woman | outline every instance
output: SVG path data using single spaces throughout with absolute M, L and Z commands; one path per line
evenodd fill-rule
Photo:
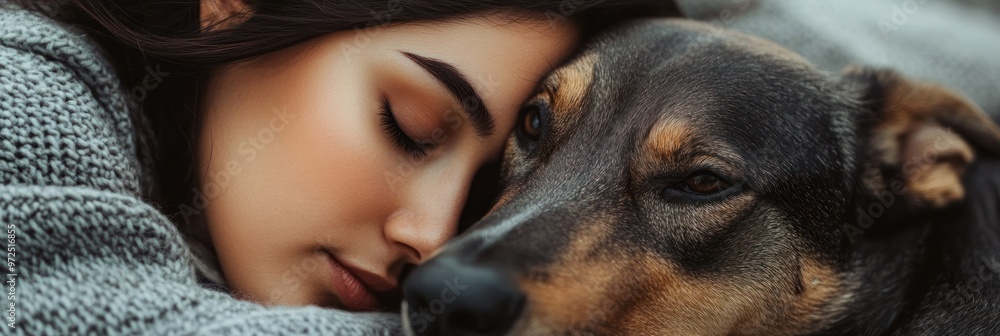
M 398 305 L 398 284 L 406 269 L 423 261 L 456 232 L 466 198 L 483 192 L 469 188 L 478 169 L 497 159 L 510 129 L 535 117 L 519 115 L 518 107 L 545 73 L 566 59 L 581 39 L 601 27 L 637 13 L 656 14 L 673 9 L 668 2 L 541 1 L 315 1 L 281 2 L 228 0 L 174 1 L 73 1 L 41 2 L 20 0 L 17 5 L 0 3 L 0 219 L 8 231 L 10 287 L 8 327 L 20 334 L 125 333 L 185 334 L 196 333 L 280 333 L 374 334 L 399 332 L 397 317 L 386 313 L 353 313 L 316 306 L 368 312 Z

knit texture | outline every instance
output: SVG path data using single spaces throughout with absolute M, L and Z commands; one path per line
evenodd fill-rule
M 399 320 L 395 314 L 355 313 L 316 307 L 267 307 L 233 298 L 224 293 L 203 287 L 197 281 L 193 254 L 177 229 L 157 210 L 139 199 L 141 174 L 126 97 L 107 61 L 102 58 L 94 44 L 77 32 L 48 19 L 19 10 L 0 8 L 0 226 L 16 233 L 16 329 L 3 326 L 4 334 L 27 335 L 117 334 L 346 335 L 399 334 Z M 697 18 L 769 38 L 800 53 L 825 70 L 835 71 L 850 63 L 889 66 L 915 76 L 944 83 L 968 95 L 989 112 L 1000 112 L 1000 56 L 996 14 L 964 9 L 949 2 L 922 2 L 920 12 L 909 15 L 906 22 L 886 34 L 879 29 L 879 21 L 892 15 L 894 2 L 884 1 L 858 12 L 869 0 L 746 2 L 752 5 L 743 11 L 739 2 L 728 0 L 680 1 L 687 13 Z M 952 30 L 956 23 L 967 28 L 960 32 Z
M 0 227 L 15 232 L 16 267 L 15 329 L 0 325 L 6 335 L 73 335 L 77 334 L 124 335 L 150 334 L 157 335 L 389 335 L 401 334 L 398 315 L 386 313 L 356 313 L 317 307 L 269 307 L 233 298 L 225 293 L 204 287 L 197 280 L 193 253 L 176 227 L 156 209 L 140 199 L 141 174 L 125 93 L 106 60 L 101 56 L 95 44 L 80 33 L 47 18 L 0 3 Z M 10 307 L 5 284 L 3 309 Z M 5 267 L 1 274 L 12 273 Z

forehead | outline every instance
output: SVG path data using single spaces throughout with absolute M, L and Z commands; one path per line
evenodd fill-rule
M 615 103 L 654 105 L 665 112 L 684 114 L 688 117 L 704 116 L 715 111 L 727 113 L 731 110 L 746 110 L 793 105 L 810 99 L 787 99 L 823 95 L 810 85 L 820 79 L 820 73 L 801 57 L 769 41 L 738 33 L 721 30 L 702 24 L 685 20 L 664 20 L 625 27 L 606 36 L 592 45 L 592 52 L 599 54 L 602 61 L 595 70 L 606 85 L 620 88 L 609 92 L 628 96 Z
M 512 124 L 521 103 L 528 98 L 541 79 L 569 56 L 578 44 L 579 33 L 576 27 L 566 22 L 551 22 L 531 18 L 512 21 L 501 13 L 494 13 L 434 22 L 408 22 L 362 31 L 354 31 L 334 33 L 338 39 L 330 52 L 357 63 L 348 65 L 357 69 L 373 60 L 381 60 L 385 54 L 397 54 L 402 51 L 441 61 L 455 67 L 469 82 L 496 118 L 507 120 Z M 321 52 L 316 57 L 325 57 Z M 382 67 L 379 63 L 371 67 Z
M 816 69 L 801 57 L 768 41 L 738 33 L 719 30 L 688 21 L 671 19 L 637 23 L 614 30 L 593 41 L 577 59 L 590 59 L 596 61 L 571 63 L 592 64 L 586 98 L 576 110 L 582 116 L 576 116 L 574 141 L 567 141 L 563 147 L 598 145 L 613 152 L 590 150 L 590 154 L 603 157 L 652 149 L 658 152 L 690 152 L 688 158 L 711 156 L 746 159 L 750 175 L 769 176 L 787 175 L 806 179 L 825 170 L 823 162 L 837 162 L 852 151 L 849 147 L 828 145 L 840 143 L 851 130 L 834 125 L 846 125 L 855 108 L 849 93 L 832 77 Z M 609 139 L 618 139 L 617 145 L 609 145 Z M 796 171 L 788 167 L 797 166 L 808 168 Z M 562 80 L 571 76 L 553 76 Z M 621 135 L 608 138 L 608 133 Z
M 684 20 L 662 20 L 627 26 L 612 32 L 590 45 L 589 52 L 601 60 L 595 67 L 593 101 L 598 109 L 615 111 L 614 118 L 646 119 L 630 120 L 631 124 L 651 125 L 659 121 L 684 120 L 694 128 L 725 128 L 753 126 L 801 124 L 802 119 L 814 118 L 817 114 L 810 111 L 828 104 L 833 91 L 830 79 L 799 56 L 768 41 L 738 33 L 720 30 L 705 25 Z

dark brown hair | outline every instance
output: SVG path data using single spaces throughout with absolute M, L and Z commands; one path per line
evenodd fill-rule
M 248 59 L 292 46 L 310 39 L 334 32 L 370 27 L 389 23 L 440 20 L 490 12 L 515 13 L 551 20 L 570 20 L 579 26 L 585 37 L 622 20 L 643 16 L 662 16 L 679 14 L 672 0 L 385 0 L 244 0 L 252 12 L 244 22 L 225 29 L 201 29 L 199 22 L 200 0 L 14 0 L 19 4 L 83 29 L 102 47 L 133 99 L 133 117 L 137 124 L 136 140 L 140 143 L 138 155 L 146 164 L 145 196 L 176 222 L 180 222 L 183 203 L 192 206 L 195 183 L 194 149 L 197 142 L 200 98 L 205 76 L 215 67 Z

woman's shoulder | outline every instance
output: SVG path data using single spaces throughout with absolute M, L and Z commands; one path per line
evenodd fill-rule
M 46 16 L 41 13 L 22 9 L 12 4 L 0 1 L 0 45 L 9 51 L 19 52 L 22 57 L 43 57 L 48 61 L 61 63 L 78 74 L 80 80 L 94 86 L 104 86 L 105 82 L 118 83 L 109 62 L 105 58 L 97 44 L 79 29 Z M 125 104 L 124 98 L 114 103 Z M 107 88 L 101 92 L 108 95 Z
M 82 186 L 134 195 L 139 195 L 139 169 L 129 105 L 126 95 L 110 64 L 96 44 L 80 31 L 37 13 L 17 8 L 0 1 L 0 115 L 0 155 L 0 184 L 19 185 Z

